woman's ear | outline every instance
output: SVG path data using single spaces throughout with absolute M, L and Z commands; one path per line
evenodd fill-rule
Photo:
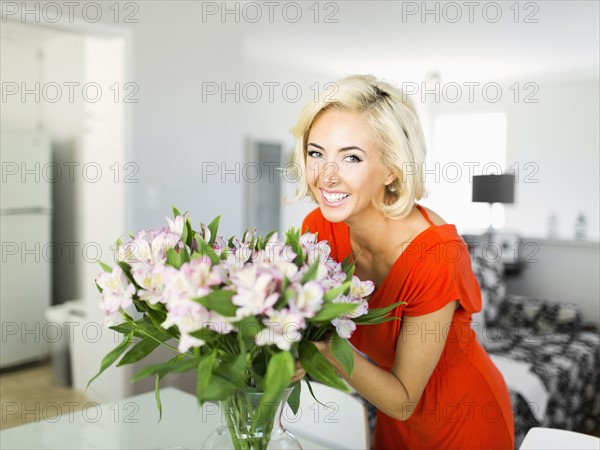
M 385 182 L 383 183 L 387 186 L 393 183 L 397 178 L 396 174 L 389 172 L 388 177 L 387 175 Z

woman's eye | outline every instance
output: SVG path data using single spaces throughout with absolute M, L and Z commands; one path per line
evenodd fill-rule
M 313 158 L 319 158 L 321 155 L 322 154 L 318 151 L 313 150 L 309 150 L 307 153 L 307 155 Z
M 361 162 L 361 159 L 355 155 L 349 155 L 344 158 L 344 159 L 350 162 L 354 162 L 353 163 L 357 162 Z

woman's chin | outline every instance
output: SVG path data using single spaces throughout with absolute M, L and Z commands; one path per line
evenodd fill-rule
M 321 204 L 320 206 L 321 212 L 324 218 L 328 221 L 332 223 L 336 223 L 345 221 L 349 215 L 346 208 L 331 208 L 325 205 Z

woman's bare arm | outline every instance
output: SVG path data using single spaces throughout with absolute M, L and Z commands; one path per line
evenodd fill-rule
M 357 392 L 387 415 L 399 420 L 406 420 L 411 416 L 442 353 L 446 341 L 448 326 L 458 305 L 458 299 L 431 314 L 415 317 L 405 316 L 396 347 L 394 365 L 391 371 L 384 370 L 364 358 L 354 350 L 354 369 L 351 378 L 343 367 L 330 353 L 328 343 L 322 342 L 316 343 L 319 349 L 335 367 L 338 372 Z

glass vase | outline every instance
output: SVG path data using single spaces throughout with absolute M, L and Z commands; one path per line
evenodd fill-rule
M 260 392 L 250 392 L 246 390 L 239 390 L 234 393 L 226 400 L 221 403 L 227 424 L 219 427 L 212 432 L 202 445 L 201 449 L 226 449 L 247 450 L 286 449 L 302 449 L 296 437 L 282 426 L 281 416 L 287 400 L 293 388 L 287 388 L 283 393 L 281 400 L 278 405 L 266 405 L 265 410 L 265 417 L 261 425 L 257 424 L 260 398 L 264 395 Z

